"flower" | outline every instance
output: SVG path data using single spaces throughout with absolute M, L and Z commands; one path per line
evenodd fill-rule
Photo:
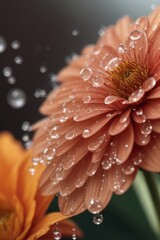
M 58 77 L 62 83 L 56 91 L 52 91 L 40 109 L 40 111 L 48 117 L 33 126 L 37 131 L 34 138 L 34 144 L 33 149 L 35 153 L 40 159 L 49 164 L 41 179 L 40 187 L 44 195 L 51 195 L 59 192 L 59 205 L 62 212 L 67 215 L 72 214 L 77 214 L 87 209 L 93 213 L 97 213 L 104 209 L 110 200 L 113 193 L 118 194 L 122 194 L 129 188 L 133 181 L 139 168 L 155 172 L 160 172 L 159 148 L 160 144 L 160 45 L 159 37 L 160 35 L 160 8 L 158 8 L 147 17 L 140 17 L 133 23 L 129 17 L 125 16 L 117 22 L 115 26 L 108 27 L 96 45 L 89 46 L 84 49 L 81 56 L 71 61 L 70 64 L 59 73 Z
M 48 207 L 53 197 L 44 197 L 40 195 L 37 188 L 39 179 L 45 167 L 40 166 L 34 177 L 29 174 L 27 170 L 30 164 L 31 153 L 23 149 L 20 143 L 15 141 L 11 134 L 7 133 L 0 133 L 0 158 L 1 162 L 0 173 L 0 178 L 1 182 L 0 187 L 0 239 L 6 240 L 11 239 L 21 240 L 25 239 L 29 240 L 38 239 L 44 240 L 53 239 L 53 234 L 60 234 L 60 229 L 65 236 L 71 236 L 73 227 L 77 229 L 77 234 L 81 236 L 81 232 L 80 231 L 75 224 L 70 221 L 66 220 L 61 223 L 56 223 L 66 218 L 61 213 L 57 212 L 48 214 L 49 215 L 43 216 Z

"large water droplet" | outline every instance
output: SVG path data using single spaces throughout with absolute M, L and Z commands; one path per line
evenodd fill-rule
M 131 165 L 128 166 L 124 168 L 122 168 L 122 170 L 126 175 L 130 175 L 131 174 L 135 171 L 135 167 Z
M 19 65 L 23 63 L 23 59 L 22 56 L 18 56 L 20 55 L 16 56 L 14 59 L 14 62 Z
M 9 66 L 5 66 L 7 67 L 4 67 L 2 71 L 4 76 L 6 77 L 10 77 L 12 74 L 12 70 Z
M 107 105 L 108 105 L 118 100 L 118 97 L 116 96 L 108 96 L 104 99 L 104 103 Z
M 131 32 L 130 37 L 130 39 L 134 41 L 138 40 L 141 36 L 141 32 L 137 30 L 133 30 L 135 31 Z
M 19 40 L 16 40 L 12 41 L 11 45 L 12 49 L 16 50 L 19 49 L 21 44 Z
M 144 90 L 146 92 L 150 90 L 156 85 L 156 81 L 155 78 L 149 77 L 151 78 L 149 78 L 143 82 L 142 87 Z
M 105 170 L 107 170 L 111 168 L 112 166 L 112 158 L 105 158 L 102 162 L 102 168 Z
M 100 67 L 106 71 L 108 70 L 108 63 L 109 63 L 112 58 L 113 60 L 113 56 L 110 54 L 106 54 L 102 59 L 100 63 Z
M 61 231 L 57 226 L 54 230 L 53 228 L 53 234 L 54 240 L 60 240 L 62 236 Z
M 121 60 L 119 59 L 121 58 L 116 57 L 114 58 L 112 58 L 109 62 L 107 66 L 107 69 L 111 71 L 112 71 L 117 67 L 118 67 Z
M 59 126 L 55 126 L 50 130 L 49 134 L 52 139 L 58 139 L 60 136 L 58 130 L 61 128 Z
M 128 99 L 130 103 L 134 103 L 139 101 L 144 95 L 144 93 L 145 93 L 143 89 L 139 89 L 135 91 L 129 96 L 129 98 Z
M 47 161 L 51 161 L 54 157 L 56 153 L 56 152 L 55 148 L 51 147 L 46 147 L 48 148 L 45 148 L 43 153 L 44 157 Z
M 97 198 L 93 198 L 91 199 L 90 199 L 88 207 L 88 209 L 91 213 L 96 214 L 101 212 L 103 208 L 102 205 L 101 201 Z
M 27 100 L 25 92 L 21 89 L 17 89 L 19 88 L 15 89 L 11 89 L 7 95 L 7 101 L 10 106 L 16 109 L 20 109 L 20 108 L 24 107 L 25 103 L 26 105 L 26 100 Z
M 86 129 L 85 128 L 82 134 L 83 137 L 86 138 L 89 136 L 90 132 L 89 128 Z
M 148 119 L 146 122 L 141 125 L 141 133 L 145 135 L 147 134 L 147 135 L 151 133 L 152 131 L 152 125 L 150 121 Z
M 100 225 L 103 221 L 103 215 L 99 213 L 93 216 L 93 223 L 97 225 Z
M 80 71 L 80 75 L 84 81 L 88 81 L 90 78 L 92 74 L 92 69 L 90 68 L 84 68 Z
M 4 52 L 6 49 L 7 45 L 5 40 L 1 35 L 0 38 L 0 54 Z

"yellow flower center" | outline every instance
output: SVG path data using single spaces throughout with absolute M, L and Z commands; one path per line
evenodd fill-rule
M 135 62 L 123 61 L 121 63 L 112 70 L 110 71 L 108 71 L 109 78 L 112 83 L 112 85 L 111 90 L 113 95 L 116 95 L 126 99 L 128 99 L 128 98 L 134 91 L 139 89 L 145 80 L 149 77 L 148 74 L 147 69 L 143 66 L 142 66 Z
M 0 239 L 6 240 L 10 239 L 14 239 L 11 237 L 13 236 L 14 218 L 13 213 L 8 210 L 2 209 L 0 209 Z

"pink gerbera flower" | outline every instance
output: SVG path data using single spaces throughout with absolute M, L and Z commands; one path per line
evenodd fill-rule
M 160 8 L 158 8 L 148 17 L 142 17 L 133 22 L 128 17 L 124 17 L 117 22 L 115 26 L 108 27 L 105 32 L 96 45 L 87 47 L 83 50 L 82 55 L 70 62 L 69 66 L 63 69 L 58 76 L 62 84 L 56 91 L 52 91 L 41 108 L 41 112 L 48 117 L 38 123 L 34 127 L 37 131 L 34 138 L 34 145 L 33 147 L 35 154 L 39 156 L 41 162 L 50 163 L 42 177 L 40 186 L 44 195 L 51 195 L 59 192 L 59 205 L 62 212 L 67 215 L 72 214 L 77 214 L 87 209 L 93 213 L 98 213 L 107 205 L 113 193 L 120 194 L 124 193 L 132 183 L 139 168 L 155 172 L 160 172 L 159 148 L 160 144 L 160 23 Z

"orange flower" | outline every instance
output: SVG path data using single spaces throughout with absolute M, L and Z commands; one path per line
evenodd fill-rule
M 71 236 L 73 227 L 78 230 L 78 235 L 82 233 L 77 229 L 77 226 L 70 221 L 66 220 L 62 223 L 54 224 L 66 218 L 62 214 L 57 212 L 49 214 L 45 216 L 43 215 L 47 209 L 49 204 L 54 197 L 43 197 L 38 193 L 37 189 L 38 181 L 41 175 L 44 168 L 41 165 L 33 178 L 27 171 L 30 164 L 30 159 L 31 155 L 28 151 L 24 150 L 20 143 L 16 142 L 13 138 L 9 133 L 4 133 L 0 135 L 0 158 L 1 162 L 0 173 L 0 237 L 1 240 L 14 240 L 12 239 L 21 240 L 25 239 L 30 240 L 40 239 L 46 240 L 53 239 L 53 233 L 58 234 L 58 230 L 62 232 L 65 236 Z
M 115 26 L 108 27 L 105 32 L 96 45 L 88 47 L 83 50 L 82 55 L 75 60 L 71 61 L 68 67 L 61 71 L 58 76 L 62 84 L 54 93 L 53 90 L 41 108 L 41 112 L 48 116 L 45 120 L 41 121 L 35 125 L 36 133 L 34 139 L 34 151 L 45 163 L 52 162 L 47 168 L 41 180 L 41 188 L 44 195 L 50 195 L 59 192 L 59 204 L 61 211 L 65 214 L 76 214 L 87 209 L 93 213 L 98 213 L 107 205 L 113 193 L 120 194 L 124 193 L 132 183 L 139 168 L 155 172 L 160 172 L 159 148 L 160 144 L 160 40 L 160 8 L 158 8 L 148 17 L 142 17 L 133 22 L 128 17 L 124 17 L 117 22 Z

